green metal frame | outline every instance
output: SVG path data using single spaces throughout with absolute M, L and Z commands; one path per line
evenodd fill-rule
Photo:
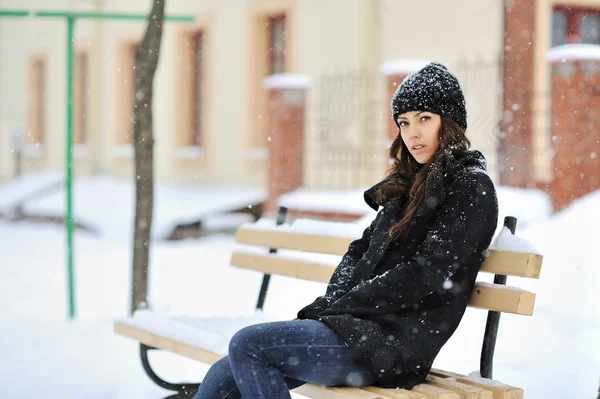
M 75 308 L 74 293 L 75 289 L 74 282 L 73 232 L 74 228 L 73 217 L 73 193 L 72 189 L 73 169 L 73 158 L 72 154 L 73 140 L 73 95 L 74 63 L 73 59 L 74 51 L 74 26 L 77 19 L 131 20 L 145 21 L 149 18 L 149 14 L 110 13 L 90 12 L 48 11 L 9 10 L 0 10 L 0 17 L 32 18 L 30 17 L 64 18 L 67 23 L 67 87 L 67 105 L 66 116 L 67 120 L 66 145 L 66 182 L 66 208 L 67 212 L 65 221 L 67 236 L 67 262 L 69 319 L 75 319 Z M 192 22 L 196 19 L 192 16 L 175 15 L 163 17 L 165 21 L 176 22 Z

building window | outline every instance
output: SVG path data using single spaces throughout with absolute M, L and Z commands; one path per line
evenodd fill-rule
M 75 59 L 74 112 L 74 142 L 77 144 L 84 144 L 88 141 L 89 128 L 88 124 L 90 99 L 89 86 L 89 75 L 88 70 L 89 64 L 88 62 L 89 58 L 87 52 L 79 52 L 75 54 Z
M 134 133 L 133 127 L 135 98 L 135 63 L 136 53 L 140 44 L 136 42 L 123 41 L 119 46 L 118 51 L 119 51 L 116 66 L 116 86 L 118 94 L 115 104 L 116 110 L 116 125 L 115 144 L 120 145 L 132 145 Z
M 269 153 L 268 128 L 268 121 L 266 115 L 268 106 L 267 92 L 263 85 L 264 79 L 270 75 L 293 72 L 295 61 L 295 12 L 297 0 L 280 0 L 276 2 L 255 2 L 249 7 L 250 27 L 248 46 L 249 47 L 248 74 L 249 89 L 252 94 L 252 101 L 249 105 L 248 122 L 244 127 L 245 131 L 245 142 L 247 147 L 246 156 L 252 168 L 263 168 Z
M 569 7 L 560 6 L 554 8 L 552 24 L 552 47 L 567 44 L 578 43 L 595 44 L 600 45 L 600 9 L 593 9 Z
M 209 99 L 211 82 L 209 57 L 210 51 L 210 20 L 205 18 L 191 26 L 180 29 L 176 41 L 176 52 L 173 58 L 176 77 L 173 82 L 175 97 L 173 105 L 173 113 L 175 111 L 173 143 L 175 157 L 182 159 L 194 159 L 201 160 L 206 165 L 205 149 L 209 146 L 210 136 L 209 132 L 210 126 L 210 104 Z
M 35 58 L 30 62 L 29 79 L 29 126 L 26 140 L 26 144 L 44 144 L 46 137 L 46 133 L 45 129 L 46 123 L 46 104 L 47 92 L 46 71 L 47 67 L 45 58 Z
M 583 43 L 600 44 L 600 11 L 596 13 L 584 13 L 581 17 L 581 39 Z
M 192 89 L 190 105 L 191 107 L 191 125 L 188 134 L 187 144 L 193 146 L 202 146 L 202 121 L 203 117 L 202 113 L 203 71 L 203 36 L 202 32 L 197 32 L 192 37 L 190 48 L 191 53 L 192 73 Z
M 127 112 L 128 110 L 128 116 L 126 135 L 123 138 L 125 144 L 134 144 L 134 110 L 136 93 L 135 92 L 135 81 L 136 73 L 135 68 L 136 58 L 136 54 L 140 46 L 140 43 L 136 43 L 128 45 L 128 62 L 131 66 L 128 72 L 127 70 L 125 84 L 127 85 L 128 105 Z
M 267 22 L 268 30 L 269 61 L 269 74 L 285 73 L 285 56 L 286 34 L 286 22 L 285 15 L 281 15 L 279 16 L 269 17 Z
M 262 70 L 261 77 L 256 90 L 260 93 L 254 105 L 255 109 L 254 115 L 263 115 L 266 111 L 266 99 L 262 87 L 262 78 L 274 74 L 284 73 L 289 69 L 286 67 L 287 35 L 286 18 L 285 14 L 270 14 L 261 18 L 263 26 L 267 28 L 260 36 L 263 41 L 262 44 L 266 50 L 266 58 L 257 65 Z M 264 118 L 258 118 L 254 123 L 254 132 L 251 143 L 253 157 L 260 158 L 265 158 L 267 154 L 265 150 L 268 146 L 268 137 L 267 126 Z

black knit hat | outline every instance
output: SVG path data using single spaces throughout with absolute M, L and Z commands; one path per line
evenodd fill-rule
M 464 96 L 457 78 L 443 65 L 436 62 L 432 62 L 420 70 L 406 77 L 397 89 L 391 102 L 392 113 L 394 121 L 398 126 L 398 116 L 403 113 L 411 111 L 426 111 L 447 117 L 466 130 L 467 126 L 467 114 Z

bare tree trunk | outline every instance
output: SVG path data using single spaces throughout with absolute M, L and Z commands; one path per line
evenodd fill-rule
M 150 238 L 153 214 L 153 117 L 152 112 L 153 90 L 153 81 L 159 58 L 164 19 L 165 0 L 152 0 L 153 4 L 147 28 L 143 40 L 136 53 L 135 70 L 135 85 L 134 120 L 133 130 L 134 134 L 135 164 L 136 204 L 133 250 L 132 288 L 131 313 L 138 309 L 146 307 L 146 301 L 148 289 L 148 278 Z

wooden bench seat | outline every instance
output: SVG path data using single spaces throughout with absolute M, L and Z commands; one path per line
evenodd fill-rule
M 274 320 L 258 312 L 254 317 L 236 318 L 213 318 L 167 317 L 146 310 L 137 312 L 134 317 L 115 321 L 115 331 L 119 334 L 133 339 L 147 346 L 168 351 L 209 365 L 214 363 L 226 354 L 227 343 L 238 330 L 246 326 Z M 427 383 L 415 387 L 412 391 L 383 389 L 374 387 L 360 388 L 332 388 L 309 384 L 298 388 L 293 391 L 309 398 L 367 398 L 454 399 L 462 398 L 497 399 L 514 399 L 522 397 L 522 390 L 507 386 L 499 386 L 497 382 L 484 383 L 469 380 L 464 376 L 439 370 L 432 372 Z
M 330 231 L 321 233 L 295 230 L 289 226 L 273 227 L 259 222 L 239 227 L 235 239 L 241 246 L 231 254 L 231 266 L 260 272 L 265 275 L 257 307 L 262 308 L 270 275 L 278 275 L 318 282 L 327 283 L 351 241 L 355 239 L 347 234 L 334 234 Z M 246 318 L 214 318 L 168 317 L 155 314 L 150 311 L 138 311 L 134 317 L 115 321 L 115 332 L 141 342 L 142 351 L 155 348 L 169 351 L 210 365 L 226 354 L 227 344 L 234 333 L 245 326 L 272 320 L 258 311 L 255 316 Z M 354 388 L 332 388 L 311 384 L 306 384 L 293 391 L 310 398 L 344 398 L 477 399 L 517 399 L 523 397 L 524 390 L 487 379 L 469 377 L 442 370 L 432 370 L 426 382 L 415 387 L 410 391 L 372 387 Z M 471 297 L 469 307 L 489 310 L 497 332 L 497 322 L 500 312 L 532 316 L 535 302 L 535 294 L 519 288 L 503 285 L 504 276 L 539 278 L 543 258 L 539 254 L 490 249 L 480 272 L 496 274 L 497 284 L 477 282 Z M 495 333 L 491 327 L 492 332 L 491 355 L 495 345 Z M 484 345 L 484 351 L 490 352 L 490 342 Z M 492 362 L 488 352 L 486 362 Z

